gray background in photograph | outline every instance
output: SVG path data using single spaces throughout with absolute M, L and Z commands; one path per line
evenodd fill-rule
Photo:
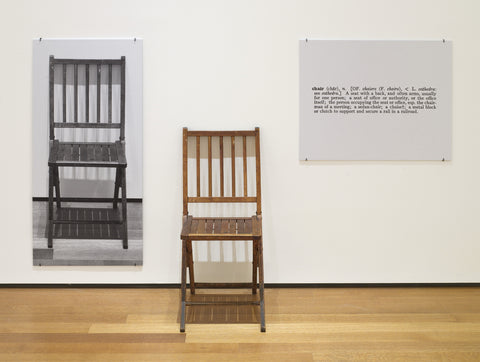
M 308 40 L 303 39 L 299 42 L 300 52 L 300 160 L 451 160 L 452 74 L 452 42 L 432 41 L 384 41 Z M 435 87 L 437 91 L 437 108 L 433 110 L 425 110 L 415 114 L 354 114 L 313 113 L 313 96 L 312 87 L 327 87 L 329 86 L 344 87 L 349 90 L 351 86 L 368 87 Z

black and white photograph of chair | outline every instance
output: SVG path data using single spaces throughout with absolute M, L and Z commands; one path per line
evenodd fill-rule
M 136 182 L 138 173 L 129 181 L 127 169 L 131 164 L 129 160 L 129 146 L 141 150 L 141 145 L 129 142 L 127 123 L 136 122 L 135 127 L 141 129 L 141 117 L 129 117 L 126 111 L 127 101 L 132 94 L 129 90 L 126 70 L 129 65 L 129 57 L 122 54 L 115 57 L 69 57 L 48 54 L 48 79 L 43 90 L 48 94 L 48 121 L 44 125 L 48 130 L 48 158 L 44 164 L 48 181 L 48 192 L 46 197 L 33 197 L 33 229 L 34 236 L 33 265 L 142 265 L 143 256 L 142 237 L 142 197 L 130 197 L 128 185 Z M 45 59 L 45 50 L 42 55 Z

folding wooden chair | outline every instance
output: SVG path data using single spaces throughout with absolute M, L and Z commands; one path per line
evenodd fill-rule
M 181 290 L 181 314 L 180 331 L 185 332 L 186 306 L 190 306 L 210 304 L 247 304 L 260 305 L 260 315 L 261 331 L 265 333 L 264 279 L 262 235 L 260 148 L 260 133 L 258 127 L 251 131 L 190 131 L 186 128 L 183 129 L 183 225 L 181 233 L 182 247 Z M 201 241 L 204 240 L 252 240 L 253 254 L 252 283 L 195 283 L 192 249 L 192 241 Z M 227 288 L 236 287 L 251 288 L 252 294 L 256 294 L 257 288 L 257 269 L 258 276 L 259 300 L 240 302 L 216 302 L 187 300 L 186 279 L 187 267 L 189 271 L 190 293 L 194 296 L 196 288 L 210 288 L 214 287 Z M 189 214 L 189 203 L 256 203 L 256 215 L 249 217 L 194 217 Z M 255 196 L 249 196 L 247 188 L 247 137 L 254 137 L 255 151 L 255 178 L 256 192 Z M 192 136 L 196 143 L 196 196 L 188 196 L 188 140 Z M 208 196 L 201 196 L 201 182 L 200 138 L 208 138 Z M 213 137 L 218 137 L 219 151 L 219 159 L 220 195 L 213 197 L 212 186 L 212 141 Z M 235 182 L 236 170 L 235 160 L 236 142 L 242 138 L 243 152 L 243 196 L 238 196 Z M 231 171 L 232 175 L 231 196 L 226 195 L 224 184 L 224 142 L 225 138 L 230 138 L 231 152 Z
M 52 249 L 54 236 L 60 237 L 62 228 L 74 229 L 73 238 L 82 238 L 82 233 L 77 230 L 84 230 L 89 223 L 91 230 L 95 228 L 102 229 L 109 239 L 122 239 L 124 249 L 128 249 L 126 185 L 125 128 L 125 56 L 118 59 L 57 59 L 51 54 L 49 62 L 49 135 L 50 140 L 48 165 L 49 169 L 48 234 L 48 247 Z M 64 208 L 61 203 L 59 172 L 60 167 L 116 168 L 116 175 L 112 202 L 114 208 Z M 120 138 L 114 142 L 76 142 L 64 141 L 57 139 L 61 129 L 92 129 L 97 131 L 101 129 L 118 130 Z M 120 74 L 120 91 L 115 93 L 118 99 L 119 109 L 113 109 L 112 74 Z M 102 72 L 107 72 L 107 92 L 102 98 Z M 81 101 L 79 95 L 79 78 L 80 68 L 85 91 Z M 67 97 L 67 81 L 73 77 L 73 97 Z M 121 213 L 117 208 L 120 187 L 121 189 Z M 93 105 L 96 99 L 96 112 L 90 112 L 90 101 Z M 91 87 L 91 78 L 96 79 L 96 86 Z M 61 84 L 60 90 L 55 91 L 55 83 Z M 78 115 L 81 107 L 83 108 L 81 122 Z M 53 201 L 54 188 L 56 199 L 56 208 Z M 54 72 L 58 66 L 60 71 Z M 89 233 L 84 231 L 83 236 Z M 107 115 L 102 118 L 102 113 Z

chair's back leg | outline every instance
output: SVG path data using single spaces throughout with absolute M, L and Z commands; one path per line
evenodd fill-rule
M 252 250 L 253 248 L 252 257 L 252 294 L 256 294 L 257 290 L 257 278 L 258 258 L 258 240 L 253 240 L 252 243 Z
M 55 191 L 57 207 L 60 208 L 61 206 L 60 186 L 59 175 L 59 169 L 60 168 L 56 167 L 54 169 L 54 177 Z
M 190 291 L 193 296 L 195 293 L 195 283 L 194 272 L 193 257 L 192 240 L 188 240 L 187 243 L 187 261 L 189 272 Z
M 261 328 L 261 332 L 265 332 L 266 331 L 265 320 L 265 314 L 264 291 L 264 278 L 263 255 L 263 241 L 261 237 L 258 242 L 258 257 L 259 275 L 259 279 L 260 301 L 260 308 Z
M 124 249 L 128 249 L 128 237 L 127 216 L 127 202 L 126 197 L 127 193 L 126 188 L 126 169 L 122 167 L 121 173 L 121 177 L 122 199 L 122 218 L 123 224 L 122 222 L 123 230 L 123 247 Z
M 53 240 L 52 242 L 53 236 L 53 179 L 54 175 L 53 166 L 49 166 L 49 191 L 48 212 L 48 248 L 52 248 L 53 246 Z
M 119 190 L 121 182 L 120 179 L 120 169 L 118 166 L 116 169 L 115 181 L 114 188 L 113 207 L 115 210 L 117 207 Z
M 186 298 L 186 274 L 187 254 L 187 241 L 184 239 L 182 239 L 182 258 L 181 281 L 181 313 L 180 328 L 180 332 L 185 332 L 185 328 Z

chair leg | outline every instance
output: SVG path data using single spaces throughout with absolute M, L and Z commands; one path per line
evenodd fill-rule
M 181 313 L 180 328 L 180 332 L 185 332 L 185 324 L 186 304 L 186 275 L 187 259 L 186 261 L 187 255 L 187 242 L 186 240 L 182 240 L 182 259 L 181 282 Z
M 187 263 L 189 271 L 190 291 L 193 296 L 195 293 L 195 281 L 194 274 L 193 257 L 192 240 L 188 240 L 187 243 Z
M 123 228 L 123 247 L 124 249 L 128 249 L 128 238 L 127 217 L 127 212 L 126 191 L 126 170 L 122 169 L 120 177 L 121 177 L 122 199 L 122 218 L 123 224 L 122 222 Z
M 48 212 L 48 248 L 52 248 L 53 246 L 53 192 L 53 183 L 54 174 L 53 167 L 49 165 L 49 191 Z
M 58 208 L 62 207 L 61 206 L 60 186 L 59 175 L 59 171 L 58 167 L 55 167 L 54 170 L 54 182 L 56 199 L 56 203 Z
M 120 178 L 120 172 L 121 174 L 120 168 L 116 168 L 116 172 L 114 188 L 113 207 L 115 209 L 117 208 L 118 198 L 120 183 L 121 185 Z
M 252 259 L 252 267 L 253 265 L 252 272 L 252 294 L 256 294 L 257 290 L 257 278 L 258 258 L 258 240 L 253 240 L 252 243 L 253 254 Z
M 259 278 L 260 301 L 260 308 L 261 328 L 261 332 L 265 332 L 266 331 L 265 320 L 265 314 L 264 291 L 264 277 L 263 254 L 263 242 L 261 237 L 258 242 L 258 256 Z

